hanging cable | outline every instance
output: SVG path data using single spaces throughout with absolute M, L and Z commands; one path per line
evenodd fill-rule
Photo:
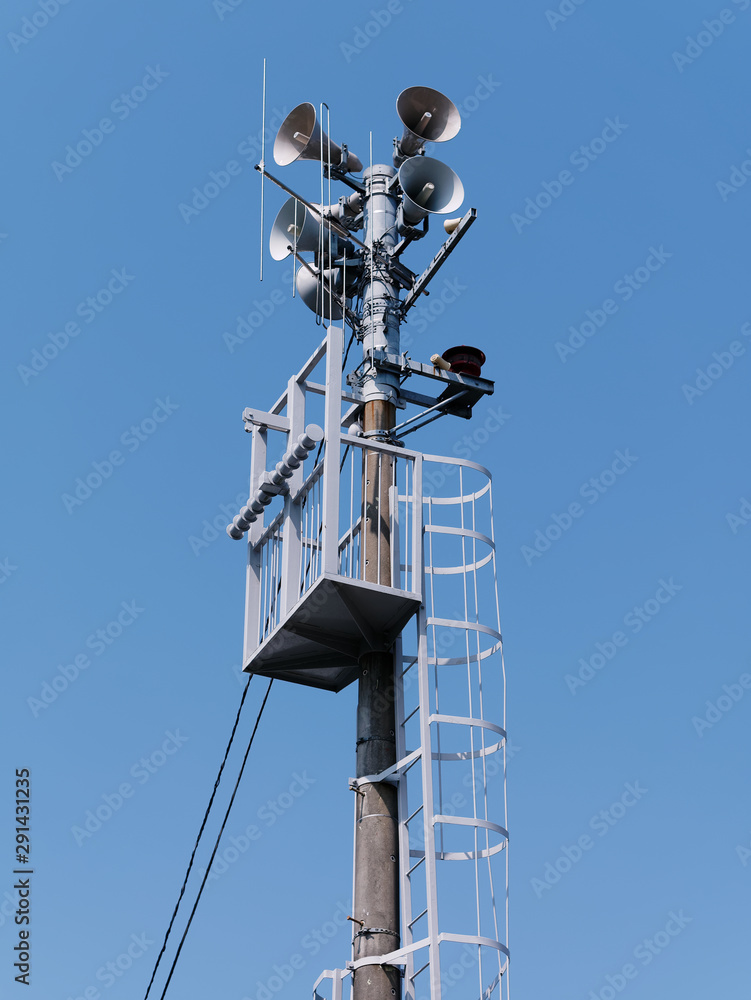
M 251 674 L 244 689 L 230 737 L 215 782 L 190 858 L 188 866 L 179 894 L 178 899 L 173 912 L 145 994 L 144 1000 L 148 1000 L 149 993 L 168 941 L 181 902 L 183 897 L 198 847 L 206 825 L 220 782 L 221 778 L 235 735 L 252 677 Z
M 269 683 L 256 719 L 238 776 L 197 895 L 170 969 L 160 1000 L 164 999 L 184 943 L 206 883 L 239 786 L 254 739 L 267 702 L 273 681 L 273 677 Z M 205 826 L 214 798 L 234 737 L 250 683 L 250 678 L 244 690 L 233 729 L 208 807 L 197 838 L 176 906 L 174 911 L 144 999 L 147 998 L 163 953 L 181 901 L 199 842 Z
M 273 682 L 273 678 L 271 678 L 255 723 L 231 797 L 208 864 L 187 923 L 176 952 L 168 977 L 161 995 L 160 1000 L 164 999 L 180 954 L 210 872 L 223 833 L 243 774 L 250 750 L 252 746 Z
M 353 329 L 345 352 L 342 367 L 342 371 L 346 370 L 345 369 L 349 353 L 351 347 L 357 330 Z

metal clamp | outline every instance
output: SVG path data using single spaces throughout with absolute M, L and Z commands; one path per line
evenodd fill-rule
M 381 928 L 369 928 L 363 927 L 361 930 L 355 933 L 354 938 L 364 935 L 373 934 L 384 934 L 391 935 L 399 939 L 399 933 L 392 930 Z

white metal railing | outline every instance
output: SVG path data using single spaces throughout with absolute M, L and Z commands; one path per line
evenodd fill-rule
M 382 566 L 379 558 L 373 574 L 367 574 L 381 585 L 412 593 L 418 592 L 420 580 L 414 568 L 422 563 L 414 551 L 420 541 L 420 504 L 415 504 L 415 466 L 420 457 L 359 439 L 353 439 L 344 444 L 340 464 L 340 535 L 338 543 L 338 572 L 345 578 L 364 580 L 366 575 L 363 526 L 368 518 L 387 523 L 389 542 L 389 566 Z M 390 483 L 389 489 L 375 490 L 375 505 L 365 512 L 363 485 L 367 468 L 376 475 L 379 483 L 385 480 Z
M 301 536 L 300 538 L 301 552 L 299 578 L 294 593 L 294 602 L 311 588 L 313 583 L 320 577 L 322 569 L 323 538 L 324 532 L 323 496 L 324 480 L 324 462 L 320 462 L 301 490 L 298 502 L 300 507 Z
M 410 593 L 419 593 L 422 573 L 422 497 L 418 494 L 421 456 L 378 443 L 340 436 L 340 458 L 334 465 L 334 476 L 329 471 L 330 456 L 325 454 L 295 494 L 291 493 L 284 498 L 284 506 L 252 546 L 252 557 L 257 573 L 260 603 L 256 644 L 263 643 L 280 624 L 285 613 L 299 601 L 324 574 L 326 549 L 335 546 L 334 574 L 346 579 L 363 581 L 367 578 L 363 526 L 369 518 L 388 523 L 389 559 L 381 566 L 381 547 L 376 547 L 378 558 L 375 573 L 367 573 L 368 580 L 382 586 Z M 383 489 L 376 490 L 375 501 L 366 512 L 364 485 L 367 476 L 373 474 L 385 485 Z M 335 492 L 335 504 L 325 493 Z M 297 552 L 284 551 L 296 546 Z M 294 567 L 295 578 L 288 578 Z
M 266 641 L 321 578 L 357 581 L 362 585 L 393 589 L 410 598 L 422 596 L 422 454 L 375 441 L 342 433 L 343 406 L 361 406 L 359 397 L 340 389 L 343 346 L 342 328 L 330 327 L 326 336 L 268 413 L 248 409 L 245 418 L 253 427 L 251 495 L 268 467 L 268 431 L 287 433 L 286 445 L 291 448 L 311 418 L 322 419 L 315 407 L 323 404 L 324 443 L 312 472 L 308 463 L 295 469 L 288 482 L 283 511 L 266 527 L 263 515 L 250 525 L 245 630 L 245 660 Z M 367 552 L 373 519 L 386 525 L 389 541 L 387 549 L 377 544 Z M 364 480 L 374 474 L 380 483 L 375 499 L 365 511 Z M 310 378 L 325 363 L 325 386 Z M 366 569 L 366 560 L 375 557 L 377 566 Z
M 259 641 L 263 641 L 277 626 L 281 619 L 282 608 L 281 593 L 281 579 L 283 536 L 282 529 L 283 515 L 280 511 L 265 531 L 258 546 L 259 551 L 261 584 L 260 589 L 260 627 Z

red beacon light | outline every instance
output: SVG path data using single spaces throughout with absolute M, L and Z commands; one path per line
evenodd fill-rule
M 480 349 L 464 345 L 460 345 L 444 351 L 442 357 L 450 366 L 450 370 L 455 373 L 464 374 L 476 377 L 480 376 L 482 367 L 486 360 L 484 353 Z

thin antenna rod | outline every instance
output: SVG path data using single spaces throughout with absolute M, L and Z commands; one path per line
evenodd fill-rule
M 370 234 L 370 277 L 368 290 L 369 294 L 369 303 L 371 311 L 370 315 L 372 316 L 374 277 L 374 242 L 372 232 Z M 369 164 L 370 172 L 369 176 L 370 190 L 372 195 L 373 186 L 373 133 L 370 129 L 369 136 Z
M 263 63 L 262 104 L 262 112 L 261 163 L 262 168 L 261 177 L 260 231 L 260 276 L 259 280 L 263 281 L 263 260 L 264 254 L 263 250 L 264 232 L 264 190 L 265 168 L 266 96 L 266 59 L 264 56 Z

